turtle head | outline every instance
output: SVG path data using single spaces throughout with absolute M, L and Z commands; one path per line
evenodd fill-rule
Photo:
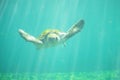
M 52 33 L 47 36 L 47 41 L 52 43 L 56 43 L 60 41 L 60 39 L 59 35 Z

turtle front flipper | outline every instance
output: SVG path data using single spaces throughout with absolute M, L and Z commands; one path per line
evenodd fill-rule
M 84 25 L 84 20 L 81 20 L 79 21 L 70 28 L 67 32 L 66 37 L 65 35 L 65 40 L 66 40 L 73 36 L 77 33 L 80 32 Z
M 18 32 L 20 33 L 21 37 L 27 41 L 31 42 L 35 44 L 40 44 L 38 45 L 42 44 L 41 45 L 43 44 L 42 41 L 41 41 L 33 36 L 24 31 L 25 30 L 19 29 Z

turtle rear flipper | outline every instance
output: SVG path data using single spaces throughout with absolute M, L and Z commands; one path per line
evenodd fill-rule
M 84 20 L 81 20 L 79 21 L 70 28 L 67 32 L 66 37 L 65 35 L 65 40 L 66 40 L 73 36 L 77 33 L 80 32 L 84 25 Z

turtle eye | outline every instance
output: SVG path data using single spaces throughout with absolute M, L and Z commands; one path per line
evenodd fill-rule
M 57 39 L 59 38 L 55 37 L 56 40 L 59 40 Z
M 55 37 L 54 40 L 57 40 L 57 37 Z

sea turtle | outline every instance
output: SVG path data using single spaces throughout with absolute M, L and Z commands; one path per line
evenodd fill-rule
M 34 43 L 37 47 L 38 49 L 39 47 L 39 49 L 53 46 L 63 43 L 64 44 L 66 40 L 67 40 L 77 33 L 80 32 L 84 25 L 84 20 L 81 20 L 79 21 L 70 28 L 67 32 L 63 32 L 56 29 L 48 29 L 46 30 L 42 33 L 41 34 L 38 38 L 37 36 L 37 38 L 29 34 L 23 30 L 21 29 L 18 30 L 22 38 L 23 38 L 27 41 Z

